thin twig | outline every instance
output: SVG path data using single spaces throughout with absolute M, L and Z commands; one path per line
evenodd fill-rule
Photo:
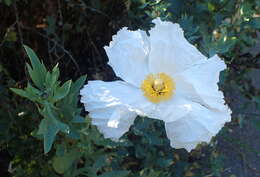
M 80 1 L 84 6 L 85 8 L 97 13 L 98 13 L 108 18 L 109 19 L 111 19 L 111 17 L 105 13 L 95 8 L 88 6 L 84 1 L 80 0 Z
M 63 21 L 62 8 L 60 0 L 57 0 L 58 7 L 58 11 L 59 19 L 58 25 L 61 26 L 63 25 Z M 64 45 L 64 28 L 62 28 L 62 45 Z
M 63 50 L 64 53 L 67 54 L 72 61 L 76 67 L 79 73 L 82 74 L 80 70 L 80 68 L 78 64 L 74 58 L 73 57 L 68 50 L 67 50 L 61 45 L 56 41 L 50 38 L 46 35 L 43 34 L 32 28 L 21 25 L 23 26 L 20 27 L 26 30 L 29 30 L 36 33 L 42 37 L 48 40 L 49 41 L 53 42 L 54 45 L 58 47 L 62 50 Z
M 94 50 L 99 57 L 102 58 L 102 56 L 99 51 L 97 47 L 93 41 L 87 29 L 86 31 L 87 35 L 90 42 L 94 49 Z
M 20 23 L 19 16 L 17 8 L 16 1 L 14 1 L 13 6 L 15 11 L 16 23 L 17 27 L 20 40 L 21 45 L 23 45 L 23 35 L 21 29 Z

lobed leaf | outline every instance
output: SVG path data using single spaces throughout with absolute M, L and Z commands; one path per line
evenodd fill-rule
M 54 141 L 55 137 L 59 130 L 57 126 L 55 126 L 55 123 L 54 125 L 50 118 L 44 118 L 43 120 L 42 118 L 39 128 L 38 133 L 39 135 L 43 135 L 44 139 L 44 152 L 45 154 L 49 152 L 51 148 Z
M 60 87 L 59 87 L 55 90 L 53 99 L 54 101 L 55 102 L 60 100 L 66 96 L 67 96 L 70 90 L 71 85 L 72 81 L 70 80 L 66 82 Z
M 25 45 L 24 44 L 24 48 L 30 60 L 31 64 L 31 66 L 28 64 L 26 64 L 29 74 L 34 83 L 38 88 L 43 89 L 44 87 L 45 75 L 46 77 L 47 70 L 43 63 L 41 63 L 34 51 L 29 47 Z

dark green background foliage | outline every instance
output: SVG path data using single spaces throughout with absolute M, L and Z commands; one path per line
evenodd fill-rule
M 260 176 L 259 162 L 260 150 L 259 134 L 260 126 L 260 21 L 260 3 L 256 0 L 122 0 L 33 0 L 0 0 L 0 155 L 0 177 L 12 176 L 19 177 L 56 177 L 60 176 L 69 177 L 115 177 L 216 177 L 220 176 L 229 177 L 255 177 Z M 78 91 L 83 84 L 87 76 L 87 80 L 99 79 L 107 81 L 118 79 L 107 64 L 107 57 L 104 51 L 103 47 L 111 41 L 112 37 L 121 27 L 126 26 L 133 30 L 138 29 L 149 30 L 153 25 L 151 20 L 157 17 L 180 24 L 184 30 L 186 38 L 208 57 L 218 53 L 225 61 L 229 68 L 221 73 L 219 86 L 225 95 L 226 102 L 232 110 L 232 122 L 228 123 L 212 141 L 209 145 L 200 145 L 189 154 L 183 149 L 176 150 L 170 147 L 162 121 L 138 117 L 129 132 L 122 137 L 120 142 L 116 143 L 104 138 L 91 123 L 91 119 L 80 109 L 84 106 L 78 103 Z M 24 51 L 23 44 L 31 47 L 34 51 L 27 47 Z M 35 53 L 39 56 L 40 60 L 36 57 Z

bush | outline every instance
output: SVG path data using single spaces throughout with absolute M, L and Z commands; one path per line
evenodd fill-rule
M 249 129 L 256 138 L 259 130 L 259 114 L 255 108 L 260 108 L 259 91 L 255 75 L 251 76 L 253 69 L 259 69 L 259 33 L 259 3 L 254 0 L 243 1 L 229 0 L 190 0 L 186 1 L 178 0 L 109 0 L 105 1 L 97 0 L 36 1 L 14 0 L 0 0 L 0 13 L 1 19 L 0 37 L 0 79 L 0 143 L 1 159 L 5 159 L 5 172 L 9 166 L 9 174 L 16 177 L 58 176 L 71 177 L 75 176 L 106 177 L 114 176 L 123 177 L 139 177 L 222 176 L 227 173 L 228 153 L 236 155 L 236 151 L 241 152 L 243 157 L 247 157 L 258 154 L 259 144 L 252 144 L 244 141 L 245 135 L 241 135 L 242 142 L 232 141 L 233 136 L 230 131 L 238 132 L 243 131 L 243 127 Z M 90 118 L 81 111 L 82 106 L 78 102 L 79 90 L 84 83 L 87 75 L 88 80 L 99 79 L 107 81 L 117 79 L 107 63 L 107 57 L 103 49 L 111 40 L 116 31 L 125 25 L 133 30 L 138 29 L 149 30 L 153 25 L 152 20 L 158 16 L 165 20 L 179 23 L 184 30 L 186 38 L 195 45 L 207 56 L 212 56 L 216 53 L 220 54 L 227 64 L 229 69 L 221 73 L 219 87 L 224 91 L 227 102 L 233 110 L 233 119 L 209 145 L 200 146 L 189 154 L 182 149 L 176 150 L 171 148 L 165 134 L 163 122 L 155 120 L 148 120 L 138 116 L 129 132 L 124 135 L 120 142 L 116 143 L 108 139 L 104 139 L 95 126 L 91 125 Z M 247 173 L 253 176 L 258 174 L 257 163 L 249 164 L 248 170 L 257 168 Z M 238 169 L 227 174 L 231 177 L 233 174 L 240 175 Z M 27 54 L 30 62 L 26 64 Z M 28 48 L 25 44 L 29 45 L 34 49 Z

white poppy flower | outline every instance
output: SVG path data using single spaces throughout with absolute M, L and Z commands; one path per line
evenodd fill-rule
M 183 31 L 178 24 L 174 24 L 169 22 L 163 22 L 158 18 L 153 21 L 156 25 L 149 32 L 149 37 L 143 30 L 131 31 L 126 28 L 121 29 L 113 38 L 109 46 L 104 47 L 109 59 L 109 64 L 115 72 L 123 81 L 104 82 L 102 81 L 89 81 L 80 92 L 81 96 L 81 100 L 92 119 L 92 123 L 103 133 L 105 138 L 110 138 L 116 141 L 126 132 L 133 123 L 137 115 L 145 116 L 165 121 L 166 134 L 170 140 L 172 148 L 184 148 L 189 151 L 194 148 L 201 142 L 209 142 L 214 135 L 224 126 L 225 122 L 230 121 L 231 117 L 231 112 L 228 107 L 224 104 L 223 93 L 218 90 L 219 73 L 226 68 L 225 63 L 216 55 L 208 59 L 203 55 L 192 45 L 185 39 Z

